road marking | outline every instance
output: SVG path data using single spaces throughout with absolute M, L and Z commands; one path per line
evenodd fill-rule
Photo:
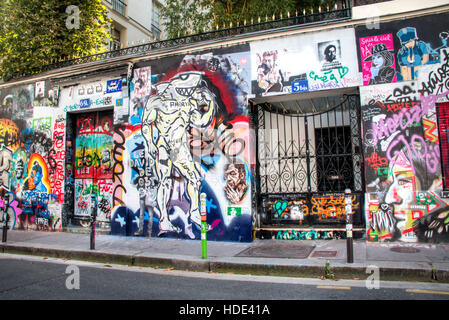
M 350 290 L 351 288 L 352 287 L 344 286 L 322 286 L 318 285 L 317 288 L 322 289 L 333 289 L 346 290 Z
M 419 293 L 436 294 L 449 295 L 449 291 L 436 291 L 430 290 L 412 289 L 406 289 L 406 292 L 413 293 Z

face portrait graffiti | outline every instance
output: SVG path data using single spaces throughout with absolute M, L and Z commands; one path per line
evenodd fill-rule
M 414 203 L 417 190 L 421 190 L 421 187 L 418 179 L 412 171 L 411 165 L 408 160 L 406 163 L 394 162 L 399 161 L 397 156 L 390 168 L 390 174 L 386 182 L 389 183 L 384 202 L 393 208 L 393 217 L 395 222 L 394 229 L 392 225 L 389 226 L 394 232 L 406 230 L 407 216 L 410 210 L 410 206 Z
M 257 78 L 258 86 L 263 89 L 267 92 L 281 92 L 283 87 L 282 82 L 280 71 L 277 65 L 277 61 L 278 51 L 270 51 L 268 52 L 263 52 L 262 57 L 257 53 L 258 61 L 257 74 Z
M 24 188 L 24 190 L 28 190 L 32 191 L 43 192 L 47 193 L 48 191 L 47 187 L 43 184 L 43 170 L 40 164 L 36 161 L 34 161 L 32 168 L 29 173 L 28 177 L 25 181 Z
M 421 222 L 434 220 L 435 210 L 447 206 L 437 197 L 438 191 L 442 189 L 442 182 L 437 172 L 433 172 L 429 169 L 424 157 L 421 158 L 414 153 L 409 153 L 408 147 L 405 147 L 393 153 L 394 155 L 390 161 L 388 178 L 384 183 L 386 186 L 384 197 L 379 206 L 379 210 L 372 213 L 372 218 L 370 224 L 371 229 L 379 233 L 387 241 L 394 241 L 399 240 L 403 241 L 412 240 L 417 237 L 421 242 L 424 237 L 422 236 L 428 228 L 429 222 L 426 226 Z M 416 142 L 413 149 L 418 150 L 422 150 L 423 146 Z
M 331 45 L 327 46 L 324 52 L 326 62 L 332 62 L 336 59 L 337 55 L 336 56 L 337 50 L 335 46 L 336 45 Z
M 239 203 L 244 197 L 246 193 L 248 186 L 246 182 L 245 172 L 245 168 L 243 164 L 234 164 L 232 163 L 225 166 L 224 178 L 226 182 L 226 184 L 224 188 L 226 196 L 229 201 L 234 204 Z
M 395 74 L 395 70 L 392 66 L 394 62 L 394 58 L 393 51 L 387 48 L 386 44 L 382 43 L 377 44 L 372 46 L 370 50 L 372 54 L 363 61 L 367 62 L 371 62 L 371 66 L 370 70 L 371 74 L 370 80 L 368 84 L 375 84 L 390 83 L 393 81 Z
M 24 169 L 24 164 L 22 159 L 19 159 L 16 163 L 15 171 L 16 177 L 18 180 L 22 179 L 25 170 Z
M 317 45 L 317 49 L 318 59 L 321 65 L 321 71 L 327 71 L 341 67 L 341 51 L 340 40 L 334 40 L 332 41 L 319 42 Z

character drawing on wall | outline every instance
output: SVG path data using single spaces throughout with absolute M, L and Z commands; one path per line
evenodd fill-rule
M 143 110 L 144 106 L 144 102 L 145 96 L 139 93 L 145 87 L 145 85 L 144 81 L 140 78 L 139 78 L 134 82 L 134 86 L 136 93 L 136 97 L 132 98 L 133 108 L 133 114 L 137 114 L 140 118 L 142 115 Z
M 145 157 L 145 151 L 144 142 L 140 143 L 135 143 L 136 147 L 131 152 L 140 161 L 134 161 L 133 169 L 137 174 L 132 183 L 137 186 L 139 194 L 139 200 L 140 210 L 138 231 L 134 232 L 134 236 L 144 236 L 145 234 L 144 230 L 145 210 L 147 210 L 148 214 L 147 235 L 151 237 L 154 207 L 156 207 L 157 189 L 158 183 L 157 178 L 154 172 L 154 163 L 153 159 Z
M 402 47 L 398 51 L 397 57 L 399 65 L 401 70 L 400 75 L 402 78 L 397 80 L 404 80 L 404 81 L 417 79 L 419 69 L 429 61 L 429 50 L 427 44 L 420 40 L 418 40 L 416 28 L 410 27 L 406 27 L 397 32 L 397 37 L 399 38 Z
M 394 62 L 394 56 L 392 50 L 388 50 L 387 46 L 383 43 L 379 43 L 371 47 L 371 55 L 367 57 L 364 61 L 367 62 L 371 62 L 371 77 L 368 85 L 377 84 L 390 83 L 393 81 L 395 74 L 395 70 L 392 66 Z
M 156 172 L 159 182 L 157 193 L 157 203 L 160 213 L 160 219 L 159 224 L 160 234 L 166 232 L 178 232 L 182 231 L 170 222 L 167 209 L 172 191 L 172 170 L 173 166 L 187 181 L 187 192 L 190 203 L 189 217 L 192 222 L 200 226 L 201 222 L 199 208 L 199 194 L 201 183 L 201 175 L 189 149 L 187 134 L 187 127 L 192 126 L 200 128 L 205 128 L 209 126 L 214 118 L 216 105 L 215 96 L 207 87 L 202 78 L 203 72 L 181 72 L 169 80 L 156 85 L 157 94 L 151 96 L 146 105 L 143 114 L 141 130 L 146 142 L 150 156 L 154 159 Z M 157 129 L 157 137 L 153 136 Z
M 43 178 L 43 170 L 40 164 L 36 161 L 35 161 L 31 170 L 27 178 L 24 183 L 24 190 L 26 191 L 30 190 L 31 191 L 43 192 L 47 193 L 48 191 L 47 187 L 44 185 L 42 180 Z
M 374 212 L 370 224 L 370 228 L 375 231 L 390 235 L 388 241 L 404 240 L 403 234 L 413 232 L 417 237 L 420 242 L 434 241 L 439 242 L 444 239 L 446 242 L 449 238 L 449 208 L 442 200 L 435 196 L 436 192 L 442 189 L 442 182 L 438 172 L 433 172 L 428 167 L 424 158 L 420 158 L 410 151 L 408 146 L 404 146 L 400 150 L 393 153 L 394 157 L 390 163 L 389 170 L 390 174 L 386 182 L 388 186 L 385 192 L 384 201 L 379 206 L 380 211 Z M 432 208 L 426 207 L 431 210 L 420 209 L 419 194 L 431 197 L 435 203 Z M 424 148 L 429 148 L 430 142 L 427 146 L 423 146 L 421 142 L 415 142 L 414 149 L 421 153 Z M 409 160 L 405 155 L 413 155 Z M 412 208 L 417 206 L 417 210 Z
M 270 92 L 282 92 L 283 87 L 282 82 L 282 75 L 280 70 L 277 65 L 277 50 L 273 51 L 268 51 L 263 53 L 262 57 L 257 53 L 258 60 L 257 75 L 257 82 L 259 87 L 265 90 L 265 93 Z
M 244 164 L 236 164 L 232 163 L 226 165 L 224 171 L 224 177 L 226 184 L 224 187 L 225 193 L 227 198 L 231 203 L 236 204 L 240 202 L 244 197 L 248 188 L 246 181 L 245 170 Z

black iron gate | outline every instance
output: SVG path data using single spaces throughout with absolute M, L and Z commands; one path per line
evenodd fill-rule
M 344 193 L 347 188 L 351 190 L 355 225 L 362 225 L 362 207 L 364 185 L 362 177 L 363 163 L 361 140 L 359 95 L 343 95 L 339 104 L 331 107 L 327 104 L 320 106 L 313 105 L 309 110 L 290 109 L 266 103 L 257 105 L 257 196 L 261 214 L 261 223 L 265 225 L 290 224 L 314 225 L 319 224 L 342 225 L 345 220 L 345 210 Z

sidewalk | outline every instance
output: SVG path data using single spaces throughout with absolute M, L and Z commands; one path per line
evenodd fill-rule
M 7 243 L 0 243 L 0 253 L 28 254 L 77 260 L 85 260 L 113 264 L 121 264 L 206 272 L 219 272 L 318 278 L 325 274 L 325 264 L 328 259 L 336 279 L 367 279 L 371 273 L 367 273 L 367 266 L 378 266 L 381 280 L 419 281 L 432 281 L 433 269 L 438 282 L 449 282 L 449 244 L 387 243 L 367 243 L 363 240 L 354 241 L 354 263 L 347 263 L 346 250 L 346 240 L 289 241 L 285 240 L 256 240 L 250 243 L 208 241 L 207 246 L 207 259 L 201 259 L 201 240 L 182 240 L 163 238 L 144 238 L 103 235 L 96 235 L 95 250 L 90 250 L 90 235 L 81 233 L 24 231 L 9 230 Z

